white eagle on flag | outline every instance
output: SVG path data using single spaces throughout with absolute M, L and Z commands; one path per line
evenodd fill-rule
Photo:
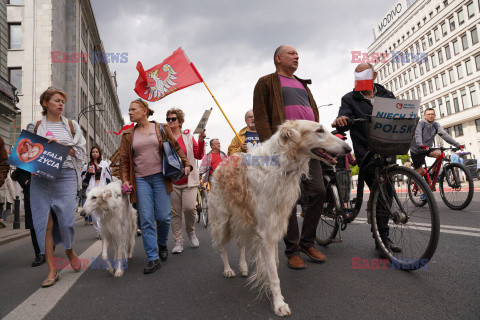
M 144 93 L 145 95 L 148 94 L 148 101 L 154 99 L 158 101 L 162 98 L 168 93 L 171 86 L 175 86 L 177 83 L 172 80 L 178 79 L 175 75 L 178 73 L 168 64 L 164 64 L 162 70 L 168 73 L 167 77 L 163 80 L 159 77 L 158 70 L 150 71 L 148 75 L 149 80 L 150 79 L 154 81 L 148 81 L 148 83 L 145 87 L 147 88 Z

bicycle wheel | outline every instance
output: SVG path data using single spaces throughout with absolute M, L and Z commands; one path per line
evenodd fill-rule
M 196 209 L 196 222 L 198 223 L 200 222 L 200 218 L 202 213 L 202 202 L 201 191 L 197 189 Z
M 461 210 L 467 207 L 471 203 L 474 192 L 474 183 L 469 171 L 462 164 L 456 163 L 450 163 L 445 166 L 440 178 L 439 186 L 440 188 L 440 194 L 444 202 L 450 209 L 457 210 Z
M 317 226 L 316 237 L 315 239 L 318 244 L 325 246 L 331 244 L 334 240 L 338 231 L 339 227 L 336 217 L 339 213 L 341 206 L 337 188 L 336 186 L 332 184 L 325 181 L 326 190 L 326 194 L 323 211 Z
M 413 270 L 427 268 L 429 262 L 434 254 L 439 240 L 440 226 L 436 201 L 430 188 L 423 178 L 411 169 L 398 166 L 380 174 L 380 182 L 371 195 L 370 216 L 374 236 L 382 252 L 392 263 L 393 269 Z M 406 184 L 395 184 L 395 179 L 402 181 L 413 181 L 426 197 L 426 204 L 422 207 L 415 206 L 412 202 Z M 401 247 L 401 252 L 393 252 L 386 247 L 390 241 Z M 388 225 L 388 236 L 383 232 Z M 386 205 L 390 210 L 389 214 Z
M 423 195 L 423 194 L 420 189 L 411 178 L 407 182 L 408 194 L 411 201 L 415 206 L 419 207 L 423 207 L 427 202 L 426 200 L 422 200 L 421 196 Z
M 202 220 L 205 227 L 206 229 L 208 226 L 208 221 L 209 223 L 208 216 L 208 207 L 207 196 L 206 191 L 203 191 L 202 194 L 204 196 L 200 197 L 202 198 Z

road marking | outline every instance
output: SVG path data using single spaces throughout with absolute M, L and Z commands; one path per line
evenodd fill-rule
M 480 228 L 464 227 L 460 226 L 444 225 L 440 225 L 440 232 L 451 234 L 456 234 L 469 236 L 480 237 Z M 424 223 L 415 223 L 416 227 L 416 229 L 424 231 L 430 231 L 430 228 L 424 228 L 426 227 L 430 227 L 430 224 Z M 365 218 L 359 218 L 357 217 L 353 223 L 362 224 L 367 224 L 367 219 Z M 474 232 L 469 232 L 469 231 L 473 231 Z
M 40 288 L 8 314 L 4 319 L 42 319 L 48 314 L 75 283 L 88 268 L 91 264 L 91 257 L 97 257 L 101 252 L 102 244 L 100 240 L 98 240 L 80 255 L 78 259 L 84 259 L 88 260 L 87 267 L 79 272 L 75 272 L 71 269 L 64 269 L 59 272 L 60 280 L 54 286 L 47 288 Z

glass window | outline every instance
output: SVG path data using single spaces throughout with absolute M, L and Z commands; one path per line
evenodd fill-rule
M 416 99 L 415 94 L 415 93 L 414 89 L 411 89 L 411 95 L 412 99 Z
M 446 58 L 448 61 L 451 57 L 450 46 L 448 45 L 446 46 L 445 47 Z
M 480 55 L 476 55 L 478 56 L 475 56 L 475 60 L 476 66 L 477 71 L 480 71 Z
M 475 120 L 476 127 L 476 131 L 479 132 L 480 132 L 480 118 Z
M 429 88 L 429 92 L 432 93 L 433 93 L 433 84 L 432 80 L 429 80 L 428 82 Z
M 455 21 L 453 16 L 449 18 L 450 31 L 456 30 L 455 29 Z
M 440 50 L 437 52 L 438 56 L 438 60 L 439 64 L 442 64 L 444 62 L 443 58 L 443 54 L 441 50 Z
M 413 73 L 411 68 L 408 72 L 409 77 L 409 81 L 413 81 Z
M 440 115 L 440 117 L 443 117 L 444 115 L 443 104 L 442 99 L 438 99 L 437 101 Z
M 475 28 L 471 30 L 471 33 L 472 45 L 474 45 L 479 42 L 478 37 L 477 28 Z
M 460 92 L 463 108 L 466 109 L 470 107 L 467 96 L 466 89 L 462 89 Z
M 449 71 L 450 83 L 454 83 L 455 82 L 454 71 L 455 70 L 451 69 Z
M 461 10 L 457 12 L 458 20 L 459 25 L 463 24 L 465 20 L 464 17 L 464 13 L 462 8 Z
M 469 86 L 471 102 L 473 107 L 478 105 L 478 97 L 477 97 L 475 85 L 470 85 L 472 86 Z
M 466 74 L 469 75 L 473 72 L 472 63 L 470 59 L 466 61 L 465 60 Z
M 20 68 L 9 68 L 8 71 L 8 81 L 17 89 L 17 93 L 20 94 L 22 93 L 22 69 Z
M 406 85 L 408 83 L 406 75 L 406 73 L 404 73 L 403 76 L 403 81 L 405 84 Z
M 423 95 L 426 96 L 427 94 L 426 84 L 424 82 L 422 85 Z
M 420 91 L 420 87 L 418 85 L 416 88 L 416 91 L 418 99 L 422 98 L 421 97 Z
M 406 99 L 409 100 L 410 98 L 408 90 L 406 93 Z
M 423 65 L 425 63 L 423 63 L 419 65 L 420 73 L 422 76 L 424 74 Z
M 437 27 L 434 31 L 435 40 L 438 41 L 440 38 L 440 31 Z
M 439 90 L 440 88 L 440 81 L 439 77 L 435 77 L 434 79 L 436 88 L 436 90 Z
M 22 28 L 20 24 L 9 24 L 9 49 L 21 49 L 22 43 Z
M 474 9 L 473 2 L 472 2 L 468 4 L 467 3 L 467 8 L 468 18 L 469 18 L 473 17 L 475 13 L 474 14 Z
M 453 99 L 453 103 L 455 112 L 460 112 L 459 104 L 458 99 L 457 93 L 456 92 L 452 94 Z
M 461 64 L 460 64 L 456 66 L 457 70 L 458 78 L 459 80 L 463 78 L 464 74 L 463 73 L 463 69 Z
M 429 46 L 432 46 L 433 45 L 433 41 L 432 34 L 430 33 L 427 35 Z
M 418 78 L 418 70 L 417 66 L 415 66 L 413 67 L 415 78 Z M 480 55 L 479 58 L 480 60 Z
M 430 70 L 430 65 L 428 60 L 427 62 L 426 60 L 425 65 L 426 72 L 429 72 Z
M 468 41 L 467 36 L 465 33 L 461 38 L 462 45 L 463 49 L 464 50 L 468 49 Z
M 446 23 L 442 23 L 441 28 L 442 34 L 443 36 L 447 35 L 447 28 Z
M 432 68 L 435 68 L 437 65 L 437 59 L 435 55 L 432 55 L 431 58 L 432 64 Z
M 459 45 L 457 40 L 453 41 L 453 50 L 455 55 L 457 55 L 459 52 Z
M 416 52 L 419 53 L 420 53 L 420 45 L 418 41 L 415 45 L 416 49 Z
M 452 136 L 452 128 L 450 127 L 446 128 L 444 128 L 444 129 L 448 135 Z
M 447 84 L 447 80 L 446 73 L 442 73 L 441 75 L 442 81 L 443 86 L 445 87 Z
M 449 96 L 446 96 L 445 99 L 446 103 L 446 107 L 447 115 L 448 115 L 452 114 L 451 105 L 450 99 Z
M 425 38 L 423 38 L 421 39 L 422 45 L 423 52 L 424 51 L 426 51 L 426 45 Z
M 23 0 L 8 0 L 7 3 L 13 5 L 23 5 Z
M 463 128 L 462 124 L 459 124 L 454 126 L 455 135 L 456 137 L 463 136 Z

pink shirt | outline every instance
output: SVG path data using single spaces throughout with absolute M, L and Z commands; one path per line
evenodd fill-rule
M 307 90 L 305 88 L 301 82 L 295 78 L 290 78 L 279 75 L 279 76 L 282 89 L 283 103 L 284 101 L 286 120 L 299 120 L 301 119 L 306 120 L 315 121 L 315 117 L 312 109 L 310 105 L 310 102 Z
M 162 171 L 161 162 L 161 157 L 159 149 L 159 144 L 155 129 L 155 125 L 151 125 L 151 131 L 146 135 L 135 129 L 132 146 L 134 154 L 133 155 L 133 160 L 135 177 L 143 177 L 156 174 Z

